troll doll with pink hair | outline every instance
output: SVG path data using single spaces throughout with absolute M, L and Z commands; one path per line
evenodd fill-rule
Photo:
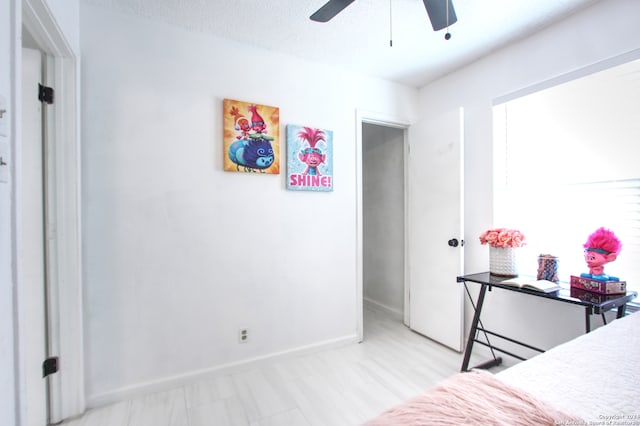
M 582 273 L 581 276 L 587 278 L 604 281 L 619 281 L 619 278 L 604 274 L 604 265 L 615 260 L 621 251 L 622 245 L 620 241 L 612 231 L 601 227 L 589 236 L 587 241 L 584 245 L 585 250 L 584 253 L 585 260 L 589 269 L 589 273 Z

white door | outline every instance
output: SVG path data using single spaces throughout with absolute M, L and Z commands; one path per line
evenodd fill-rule
M 21 286 L 18 290 L 21 309 L 20 319 L 21 353 L 25 387 L 25 391 L 21 396 L 21 403 L 26 414 L 25 425 L 42 426 L 47 424 L 47 381 L 42 376 L 42 364 L 46 357 L 45 288 L 44 217 L 44 204 L 42 130 L 42 106 L 38 98 L 38 85 L 42 77 L 41 55 L 39 51 L 24 48 L 22 52 L 23 61 L 22 112 L 22 141 L 21 145 L 19 209 L 21 213 L 20 222 L 19 268 Z
M 462 247 L 463 229 L 463 172 L 463 116 L 461 108 L 432 117 L 428 117 L 414 124 L 409 128 L 408 225 L 410 308 L 410 328 L 457 351 L 462 351 L 463 335 L 463 287 L 455 279 L 463 272 L 463 251 Z

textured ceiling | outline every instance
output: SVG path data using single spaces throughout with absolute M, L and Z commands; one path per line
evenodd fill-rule
M 412 86 L 419 87 L 512 41 L 533 33 L 567 16 L 600 0 L 451 0 L 459 21 L 449 28 L 452 38 L 448 41 L 444 39 L 445 30 L 433 32 L 422 0 L 357 0 L 326 24 L 310 21 L 309 16 L 324 4 L 324 0 L 82 0 L 86 3 L 100 5 L 200 32 L 204 32 L 296 56 L 308 60 L 334 65 Z

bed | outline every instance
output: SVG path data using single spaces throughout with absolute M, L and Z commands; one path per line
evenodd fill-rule
M 457 374 L 434 387 L 426 393 L 388 410 L 365 424 L 366 426 L 435 425 L 479 424 L 486 425 L 578 424 L 585 425 L 640 425 L 640 312 L 624 317 L 496 374 L 480 370 Z

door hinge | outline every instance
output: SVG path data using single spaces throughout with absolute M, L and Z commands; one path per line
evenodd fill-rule
M 59 358 L 57 357 L 52 357 L 45 359 L 42 366 L 43 370 L 43 378 L 55 373 L 58 372 L 59 368 Z
M 50 87 L 44 86 L 41 84 L 39 84 L 38 99 L 42 102 L 46 103 L 47 104 L 53 104 L 54 102 L 54 89 Z

